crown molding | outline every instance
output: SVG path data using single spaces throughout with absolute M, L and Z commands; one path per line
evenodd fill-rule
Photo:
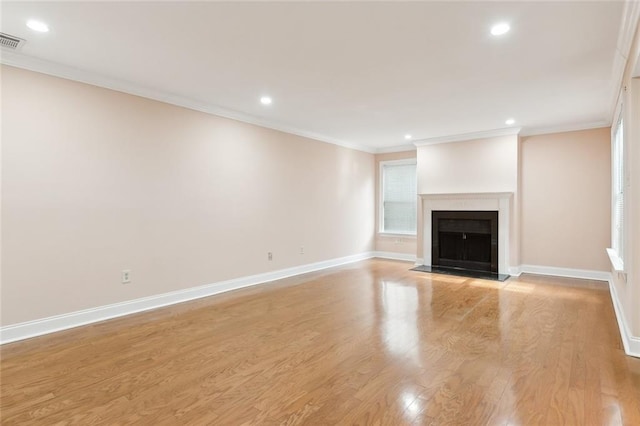
M 11 66 L 88 84 L 153 100 L 246 123 L 303 137 L 343 147 L 374 154 L 378 151 L 374 148 L 339 139 L 329 137 L 251 115 L 162 91 L 126 81 L 75 68 L 62 64 L 2 49 L 0 56 L 0 63 Z
M 632 74 L 640 74 L 640 43 L 637 44 L 635 53 L 631 51 L 634 37 L 640 25 L 640 1 L 625 1 L 624 4 L 621 23 L 619 30 L 612 70 L 612 91 L 608 114 L 612 122 L 619 101 L 624 75 L 628 64 L 631 66 L 635 65 L 629 61 L 637 60 L 636 69 L 631 71 Z
M 628 58 L 638 26 L 640 22 L 640 1 L 635 0 L 633 1 L 625 1 L 620 28 L 619 30 L 616 48 L 622 56 L 626 59 Z
M 592 122 L 577 124 L 540 127 L 527 128 L 523 130 L 520 134 L 520 136 L 530 136 L 547 134 L 554 133 L 559 133 L 577 131 L 594 129 L 599 128 L 610 127 L 612 122 L 602 121 L 595 121 L 597 122 Z
M 635 67 L 632 72 L 632 78 L 640 77 L 640 41 L 638 41 L 635 46 L 635 51 L 630 51 L 630 60 L 635 62 Z M 635 15 L 635 19 L 636 23 L 635 26 L 636 30 L 636 34 L 640 34 L 640 5 L 640 1 L 635 1 L 635 10 L 631 12 Z M 636 36 L 640 38 L 640 35 Z
M 572 125 L 563 125 L 523 129 L 519 127 L 515 127 L 422 139 L 417 140 L 410 144 L 376 148 L 329 137 L 240 112 L 220 107 L 126 81 L 67 66 L 62 64 L 3 49 L 0 53 L 0 63 L 7 65 L 113 90 L 189 109 L 307 138 L 351 149 L 374 154 L 413 151 L 416 147 L 451 142 L 457 142 L 503 136 L 514 135 L 528 136 L 544 134 L 584 130 L 611 126 L 611 121 L 602 121 Z M 640 13 L 640 5 L 631 11 L 635 14 L 636 24 Z M 628 39 L 627 33 L 621 30 L 618 40 Z M 617 102 L 617 92 L 614 98 L 613 110 L 610 115 L 612 118 Z M 625 28 L 629 31 L 636 26 L 629 25 L 627 19 Z M 624 70 L 625 58 L 620 76 L 619 88 Z M 637 66 L 640 68 L 640 58 Z
M 412 144 L 402 144 L 404 145 L 400 145 L 388 147 L 383 147 L 379 148 L 374 152 L 378 154 L 388 153 L 403 152 L 410 151 L 414 151 L 416 150 L 416 146 Z
M 417 147 L 437 144 L 455 142 L 459 142 L 472 140 L 485 139 L 495 137 L 517 135 L 521 132 L 521 127 L 511 127 L 507 128 L 498 129 L 469 133 L 423 139 L 415 141 L 414 144 Z

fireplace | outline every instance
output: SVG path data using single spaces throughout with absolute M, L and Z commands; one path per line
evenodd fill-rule
M 432 211 L 432 236 L 431 249 L 432 267 L 438 267 L 453 268 L 471 271 L 480 271 L 494 273 L 498 273 L 498 211 Z
M 514 216 L 512 212 L 514 194 L 510 192 L 477 193 L 426 193 L 420 194 L 422 202 L 422 231 L 418 233 L 422 257 L 418 256 L 417 263 L 427 269 L 432 267 L 440 269 L 445 267 L 433 266 L 432 257 L 433 253 L 432 246 L 432 220 L 433 212 L 441 211 L 460 212 L 498 212 L 497 229 L 497 273 L 498 279 L 503 278 L 507 279 L 512 271 L 510 264 L 513 247 L 513 241 L 517 241 L 517 230 L 512 230 Z M 496 276 L 496 272 L 486 271 L 476 273 L 492 276 Z M 456 274 L 463 269 L 448 267 Z

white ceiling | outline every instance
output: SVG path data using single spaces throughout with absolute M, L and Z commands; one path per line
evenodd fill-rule
M 381 152 L 407 143 L 403 136 L 409 132 L 416 140 L 504 128 L 506 118 L 514 117 L 517 125 L 529 132 L 608 125 L 620 72 L 615 56 L 624 3 L 615 1 L 587 2 L 279 2 L 176 3 L 164 2 L 2 2 L 1 31 L 28 40 L 18 53 L 2 50 L 2 62 L 86 81 L 338 143 Z M 47 34 L 34 33 L 24 25 L 29 17 L 47 22 L 52 30 Z M 503 37 L 490 36 L 490 26 L 500 21 L 508 21 L 513 29 Z M 273 104 L 265 108 L 258 100 L 263 93 L 273 97 Z

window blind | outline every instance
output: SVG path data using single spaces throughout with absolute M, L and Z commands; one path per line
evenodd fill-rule
M 624 178 L 625 174 L 624 167 L 624 125 L 621 117 L 618 123 L 613 142 L 613 218 L 612 241 L 612 247 L 616 252 L 620 259 L 624 261 L 624 205 L 625 185 Z
M 382 218 L 381 222 L 382 226 L 381 232 L 405 234 L 415 234 L 417 226 L 417 205 L 416 164 L 383 164 L 382 171 Z

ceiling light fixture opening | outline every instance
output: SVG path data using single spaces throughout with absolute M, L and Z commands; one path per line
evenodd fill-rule
M 511 125 L 515 124 L 515 120 L 511 118 L 509 120 L 508 118 L 505 122 L 506 125 Z
M 272 104 L 272 98 L 268 96 L 263 96 L 260 98 L 260 102 L 264 105 L 268 105 Z
M 34 31 L 38 32 L 42 32 L 44 33 L 49 31 L 49 27 L 46 23 L 36 20 L 28 20 L 26 24 L 28 28 L 29 28 Z
M 503 35 L 503 34 L 507 33 L 510 29 L 510 25 L 507 23 L 498 23 L 491 28 L 491 34 L 495 36 Z
M 412 135 L 410 134 L 405 134 L 404 138 L 406 139 L 404 140 L 410 140 L 412 139 Z

